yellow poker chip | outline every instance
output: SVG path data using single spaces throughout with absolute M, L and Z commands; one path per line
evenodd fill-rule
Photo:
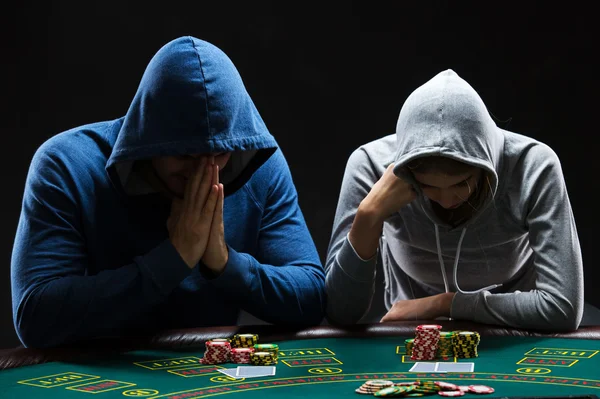
M 374 393 L 373 396 L 378 397 L 382 397 L 395 396 L 404 391 L 401 390 L 408 387 L 392 386 L 390 387 L 384 388 Z
M 393 381 L 387 380 L 376 379 L 374 380 L 370 380 L 366 381 L 364 385 L 375 387 L 388 387 L 394 385 Z

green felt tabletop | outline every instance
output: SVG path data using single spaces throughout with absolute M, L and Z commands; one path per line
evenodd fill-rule
M 414 337 L 315 339 L 278 342 L 279 356 L 275 376 L 233 380 L 217 371 L 218 368 L 236 368 L 238 364 L 230 363 L 206 365 L 198 363 L 205 353 L 203 349 L 183 351 L 135 351 L 116 356 L 70 362 L 57 362 L 0 371 L 0 399 L 44 398 L 48 399 L 117 398 L 159 398 L 180 399 L 209 397 L 239 399 L 368 397 L 355 393 L 355 389 L 369 379 L 384 379 L 400 382 L 420 380 L 445 381 L 460 385 L 489 385 L 496 391 L 489 395 L 466 394 L 463 398 L 476 397 L 510 397 L 580 395 L 600 395 L 600 341 L 587 340 L 522 337 L 482 337 L 478 347 L 478 357 L 471 359 L 448 358 L 445 362 L 474 362 L 474 371 L 459 373 L 412 373 L 408 370 L 415 364 L 405 353 L 405 339 Z

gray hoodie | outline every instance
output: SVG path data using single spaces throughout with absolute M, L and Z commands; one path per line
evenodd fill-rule
M 552 330 L 576 329 L 581 321 L 583 308 L 583 266 L 577 231 L 559 159 L 552 149 L 539 141 L 497 127 L 476 91 L 451 69 L 440 73 L 414 91 L 407 99 L 400 112 L 395 134 L 362 145 L 351 154 L 345 170 L 326 261 L 326 286 L 328 294 L 328 319 L 335 323 L 357 323 L 369 309 L 373 296 L 377 259 L 381 260 L 384 274 L 385 304 L 388 309 L 397 301 L 428 296 L 448 291 L 455 292 L 450 314 L 453 319 L 525 328 Z M 446 156 L 482 168 L 489 173 L 492 197 L 469 221 L 455 227 L 445 224 L 433 212 L 429 200 L 418 191 L 417 199 L 400 209 L 385 221 L 380 239 L 378 256 L 365 260 L 359 257 L 347 238 L 359 205 L 393 161 L 395 174 L 404 179 L 402 167 L 415 158 L 430 155 Z

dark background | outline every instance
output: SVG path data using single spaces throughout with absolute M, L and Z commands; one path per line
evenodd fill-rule
M 348 155 L 359 145 L 394 132 L 397 115 L 407 95 L 443 69 L 452 68 L 479 92 L 500 127 L 537 138 L 553 147 L 561 159 L 584 255 L 586 300 L 600 307 L 600 294 L 593 284 L 600 275 L 592 256 L 593 230 L 598 220 L 593 191 L 598 181 L 597 157 L 593 139 L 598 135 L 598 64 L 594 58 L 599 49 L 593 10 L 569 8 L 569 3 L 556 10 L 531 4 L 514 9 L 479 9 L 440 1 L 380 8 L 375 3 L 350 5 L 327 16 L 320 10 L 297 14 L 282 16 L 244 14 L 244 9 L 231 16 L 232 9 L 209 11 L 204 2 L 192 2 L 174 12 L 166 3 L 160 9 L 136 8 L 124 2 L 110 8 L 106 2 L 82 5 L 66 2 L 46 2 L 40 5 L 22 3 L 19 9 L 4 14 L 9 31 L 1 51 L 2 116 L 0 123 L 3 152 L 0 168 L 2 172 L 2 222 L 0 253 L 4 266 L 0 273 L 0 349 L 19 344 L 11 322 L 10 259 L 28 165 L 35 150 L 49 137 L 74 126 L 124 116 L 149 59 L 166 42 L 187 33 L 213 43 L 226 52 L 235 63 L 261 115 L 288 159 L 308 225 L 324 262 L 341 181 Z

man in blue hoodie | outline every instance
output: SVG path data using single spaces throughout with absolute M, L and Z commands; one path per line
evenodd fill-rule
M 235 324 L 242 309 L 267 322 L 291 324 L 319 324 L 325 314 L 324 270 L 298 204 L 297 195 L 286 160 L 253 104 L 233 63 L 221 50 L 211 44 L 193 37 L 179 37 L 160 48 L 148 65 L 129 110 L 123 118 L 78 127 L 52 137 L 37 150 L 29 169 L 11 263 L 14 326 L 25 347 L 52 347 L 101 336 L 113 336 L 163 329 Z

